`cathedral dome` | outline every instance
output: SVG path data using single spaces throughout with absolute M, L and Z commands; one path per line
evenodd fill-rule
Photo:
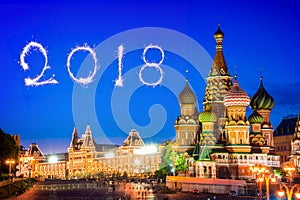
M 236 76 L 234 82 L 234 83 L 232 87 L 227 93 L 224 98 L 224 104 L 226 107 L 231 106 L 243 106 L 245 107 L 249 105 L 250 99 L 247 93 L 240 87 L 236 78 Z
M 262 123 L 264 120 L 262 116 L 255 110 L 249 117 L 248 120 L 251 124 L 262 124 Z
M 259 110 L 264 109 L 271 110 L 274 106 L 275 101 L 274 101 L 273 97 L 269 95 L 267 91 L 265 89 L 263 85 L 262 76 L 261 78 L 260 87 L 251 99 L 250 105 L 252 109 L 257 109 Z
M 186 79 L 186 84 L 183 90 L 180 94 L 178 98 L 179 102 L 182 104 L 196 104 L 196 96 L 195 94 L 191 89 L 188 82 L 188 79 Z
M 206 110 L 202 112 L 199 114 L 199 121 L 202 122 L 215 122 L 217 121 L 217 117 L 215 113 L 214 113 L 210 110 Z
M 218 25 L 218 29 L 217 30 L 214 34 L 215 39 L 222 38 L 224 38 L 224 33 L 221 31 L 220 26 L 220 22 Z

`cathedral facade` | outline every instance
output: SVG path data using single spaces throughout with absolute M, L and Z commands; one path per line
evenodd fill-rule
M 178 97 L 181 113 L 175 122 L 176 138 L 173 149 L 180 152 L 188 152 L 190 156 L 189 163 L 189 175 L 199 177 L 211 177 L 237 179 L 250 179 L 249 166 L 258 165 L 258 164 L 271 167 L 280 167 L 280 161 L 279 156 L 274 154 L 273 127 L 270 121 L 270 117 L 271 111 L 274 106 L 274 99 L 267 92 L 263 84 L 263 78 L 260 76 L 260 85 L 256 93 L 250 98 L 246 92 L 239 86 L 237 74 L 232 77 L 227 67 L 223 52 L 223 47 L 222 43 L 224 36 L 219 23 L 218 28 L 214 35 L 216 42 L 216 52 L 212 66 L 206 81 L 205 96 L 203 102 L 203 112 L 199 113 L 196 107 L 197 97 L 190 87 L 187 78 L 185 87 Z M 246 109 L 249 105 L 253 112 L 248 118 L 246 115 Z M 206 167 L 204 162 L 209 163 L 213 162 L 215 164 Z

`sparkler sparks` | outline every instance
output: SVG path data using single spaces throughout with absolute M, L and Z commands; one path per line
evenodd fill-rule
M 95 76 L 98 68 L 98 62 L 97 58 L 96 53 L 93 49 L 86 44 L 84 46 L 80 46 L 73 49 L 68 56 L 67 61 L 67 66 L 68 72 L 71 78 L 76 82 L 84 85 L 88 85 L 89 83 L 93 82 Z M 70 69 L 70 65 L 71 59 L 74 53 L 78 51 L 87 51 L 92 55 L 94 62 L 94 67 L 93 71 L 90 71 L 89 75 L 85 78 L 79 77 L 81 78 L 76 78 L 73 73 L 72 73 Z
M 118 77 L 119 78 L 115 80 L 115 86 L 118 87 L 123 87 L 122 69 L 123 68 L 122 64 L 122 60 L 124 53 L 124 49 L 123 45 L 120 45 L 118 48 L 118 74 L 119 72 Z
M 148 86 L 152 86 L 154 87 L 161 83 L 163 78 L 163 71 L 160 66 L 162 63 L 164 59 L 164 52 L 161 47 L 160 47 L 156 45 L 148 45 L 144 50 L 143 55 L 142 57 L 145 64 L 141 69 L 139 72 L 139 78 L 142 83 Z M 160 78 L 155 82 L 149 83 L 145 81 L 144 80 L 142 76 L 142 71 L 147 67 L 152 67 L 159 71 L 160 73 Z M 152 62 L 147 61 L 146 56 L 146 54 L 149 49 L 158 49 L 161 53 L 161 59 L 158 63 Z
M 43 55 L 45 59 L 45 63 L 41 73 L 34 78 L 33 79 L 29 77 L 24 79 L 26 87 L 27 86 L 38 86 L 48 84 L 58 84 L 58 81 L 54 79 L 55 75 L 53 73 L 52 77 L 47 80 L 41 81 L 40 80 L 43 76 L 46 70 L 51 68 L 50 67 L 48 64 L 47 50 L 46 52 L 46 50 L 40 43 L 31 41 L 31 42 L 26 45 L 23 50 L 20 56 L 20 64 L 24 71 L 29 70 L 29 66 L 27 62 L 25 61 L 25 57 L 27 56 L 30 51 L 31 48 L 37 48 Z

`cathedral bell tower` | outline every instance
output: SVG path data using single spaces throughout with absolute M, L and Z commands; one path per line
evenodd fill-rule
M 189 85 L 188 79 L 186 79 L 186 83 L 184 88 L 182 92 L 180 94 L 178 98 L 179 103 L 180 107 L 180 115 L 175 122 L 176 138 L 176 149 L 181 152 L 184 152 L 190 149 L 193 149 L 193 147 L 195 140 L 198 129 L 199 131 L 198 112 L 196 106 L 197 105 L 197 101 L 195 93 L 192 90 Z
M 253 96 L 251 99 L 250 106 L 253 110 L 255 110 L 263 117 L 263 121 L 261 125 L 261 129 L 262 135 L 265 138 L 267 146 L 271 147 L 270 150 L 274 151 L 273 131 L 273 127 L 270 121 L 270 114 L 275 102 L 272 96 L 268 94 L 268 93 L 264 87 L 263 82 L 263 78 L 261 75 L 260 80 L 260 86 L 257 91 Z
M 249 121 L 246 120 L 246 107 L 249 105 L 250 99 L 246 92 L 240 87 L 237 80 L 237 76 L 235 75 L 234 83 L 232 87 L 224 97 L 224 104 L 226 107 L 227 115 L 228 119 L 225 124 L 226 138 L 226 149 L 231 152 L 243 152 L 247 153 L 251 151 L 251 147 L 249 141 Z
M 204 110 L 206 110 L 206 106 L 209 105 L 211 110 L 217 115 L 218 119 L 216 124 L 216 128 L 222 133 L 225 123 L 225 118 L 226 114 L 224 104 L 224 97 L 229 89 L 232 87 L 232 78 L 230 75 L 223 53 L 223 46 L 222 41 L 223 43 L 224 34 L 220 28 L 220 24 L 218 24 L 218 28 L 214 35 L 216 42 L 216 51 L 212 66 L 209 74 L 206 80 L 205 98 L 203 104 Z

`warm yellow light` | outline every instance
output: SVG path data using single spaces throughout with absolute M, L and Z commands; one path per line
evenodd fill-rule
M 295 194 L 295 198 L 298 199 L 300 199 L 300 193 L 298 192 L 293 193 Z
M 272 177 L 271 180 L 271 182 L 275 183 L 277 181 L 276 177 Z
M 285 190 L 284 192 L 281 188 L 281 190 L 278 190 L 277 193 L 278 197 L 283 197 L 285 194 Z
M 257 179 L 260 181 L 258 182 L 263 182 L 265 180 L 263 179 L 265 178 L 261 177 Z
M 13 160 L 6 160 L 5 163 L 8 164 L 14 164 L 16 162 Z

